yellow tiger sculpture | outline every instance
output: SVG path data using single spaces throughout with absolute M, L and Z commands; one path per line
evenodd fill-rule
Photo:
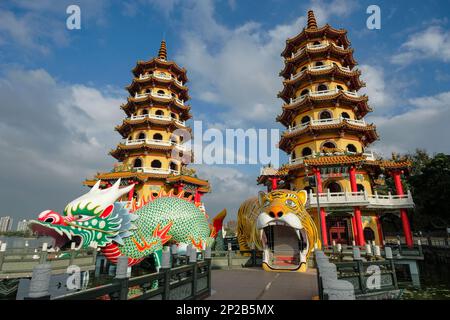
M 250 250 L 253 246 L 263 251 L 263 268 L 268 271 L 275 271 L 287 270 L 304 272 L 307 268 L 307 262 L 315 247 L 321 248 L 318 230 L 313 220 L 306 210 L 307 193 L 303 190 L 298 192 L 284 189 L 280 189 L 266 193 L 261 191 L 258 197 L 251 198 L 243 202 L 238 211 L 238 226 L 237 233 L 240 250 Z

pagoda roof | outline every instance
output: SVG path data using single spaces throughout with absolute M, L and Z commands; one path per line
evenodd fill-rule
M 146 128 L 151 125 L 156 126 L 167 128 L 170 130 L 183 129 L 192 132 L 192 130 L 190 127 L 184 126 L 174 119 L 169 120 L 146 117 L 139 119 L 134 119 L 128 118 L 123 121 L 123 123 L 115 127 L 115 130 L 121 134 L 123 138 L 127 138 L 133 128 Z
M 136 97 L 128 97 L 127 102 L 121 106 L 121 109 L 124 110 L 127 115 L 130 116 L 141 106 L 144 107 L 153 106 L 157 106 L 168 107 L 172 110 L 178 110 L 180 113 L 180 118 L 183 120 L 187 120 L 191 118 L 191 114 L 189 112 L 191 108 L 189 105 L 179 103 L 176 99 L 172 98 L 173 99 L 168 99 L 157 97 L 149 94 L 144 97 L 134 98 Z
M 282 57 L 288 58 L 297 47 L 307 41 L 312 39 L 325 38 L 336 40 L 340 40 L 343 45 L 348 47 L 352 44 L 347 37 L 347 30 L 343 29 L 336 29 L 327 24 L 319 28 L 315 27 L 309 27 L 305 28 L 297 35 L 293 37 L 286 40 L 286 44 L 285 48 L 281 54 Z
M 84 185 L 92 187 L 98 180 L 106 180 L 102 185 L 106 185 L 107 181 L 111 180 L 124 179 L 131 179 L 143 183 L 147 182 L 150 179 L 159 179 L 166 183 L 172 184 L 179 182 L 185 182 L 200 187 L 198 191 L 206 193 L 210 192 L 210 185 L 207 180 L 203 180 L 199 178 L 186 175 L 182 175 L 152 173 L 148 173 L 128 171 L 122 171 L 120 172 L 98 173 L 97 174 L 94 179 L 86 179 L 83 183 Z
M 162 78 L 153 76 L 150 76 L 145 78 L 140 78 L 138 77 L 134 78 L 131 84 L 125 87 L 131 96 L 134 96 L 135 93 L 140 91 L 148 86 L 152 86 L 156 84 L 162 85 L 164 88 L 173 89 L 179 95 L 180 99 L 187 100 L 191 99 L 188 93 L 188 89 L 185 85 L 181 85 L 175 78 L 167 79 Z
M 137 61 L 136 66 L 132 70 L 133 75 L 138 78 L 140 74 L 145 74 L 146 71 L 151 70 L 155 68 L 160 68 L 169 71 L 173 73 L 183 82 L 187 82 L 188 80 L 186 73 L 187 73 L 186 69 L 179 66 L 173 61 L 168 61 L 157 57 L 152 59 L 148 61 Z
M 322 124 L 318 125 L 308 125 L 301 129 L 283 133 L 278 146 L 282 151 L 288 152 L 292 149 L 294 140 L 299 137 L 306 134 L 313 134 L 318 131 L 325 131 L 350 132 L 354 132 L 358 134 L 362 134 L 365 138 L 364 144 L 368 144 L 378 140 L 378 136 L 375 125 L 371 124 L 362 125 L 358 125 L 352 124 L 346 121 L 341 121 L 340 123 L 325 125 Z
M 357 116 L 360 118 L 364 117 L 367 113 L 372 111 L 368 104 L 368 97 L 365 95 L 355 96 L 347 94 L 340 90 L 333 94 L 323 95 L 312 95 L 308 94 L 305 98 L 282 106 L 282 113 L 277 117 L 277 121 L 288 127 L 291 123 L 293 118 L 300 112 L 309 108 L 320 107 L 325 104 L 339 104 L 340 106 L 345 105 L 352 107 L 356 112 Z
M 299 64 L 315 59 L 333 57 L 340 61 L 344 60 L 344 63 L 352 70 L 357 64 L 353 56 L 353 48 L 342 48 L 331 43 L 329 44 L 320 48 L 311 48 L 307 47 L 303 49 L 301 53 L 297 54 L 293 57 L 285 59 L 285 65 L 283 69 L 279 74 L 285 78 L 289 78 Z
M 289 99 L 302 84 L 319 79 L 328 79 L 333 76 L 336 79 L 341 79 L 345 83 L 350 82 L 349 90 L 358 90 L 366 85 L 364 82 L 360 80 L 361 70 L 346 70 L 336 65 L 331 66 L 331 67 L 318 70 L 307 70 L 303 71 L 300 75 L 292 79 L 288 79 L 283 81 L 283 91 L 279 92 L 278 97 L 283 98 L 285 101 Z
M 360 153 L 358 154 L 350 154 L 328 155 L 318 156 L 305 159 L 301 163 L 287 164 L 284 165 L 278 169 L 271 170 L 270 172 L 265 172 L 263 167 L 263 173 L 257 179 L 258 184 L 265 184 L 268 178 L 274 177 L 287 178 L 292 175 L 292 171 L 299 170 L 304 170 L 308 167 L 348 166 L 353 165 L 370 170 L 375 170 L 379 173 L 389 170 L 408 170 L 411 166 L 411 162 L 407 160 L 386 160 L 380 159 L 376 160 L 367 158 L 367 157 Z

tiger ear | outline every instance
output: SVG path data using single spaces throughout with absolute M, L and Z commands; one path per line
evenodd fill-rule
M 260 206 L 262 207 L 264 205 L 266 198 L 266 193 L 262 191 L 259 191 L 258 196 L 258 201 Z
M 300 190 L 302 191 L 298 191 L 297 194 L 298 197 L 300 202 L 304 207 L 307 201 L 307 192 L 304 190 Z

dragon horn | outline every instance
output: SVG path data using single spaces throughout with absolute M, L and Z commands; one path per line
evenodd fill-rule
M 91 189 L 89 192 L 90 193 L 94 193 L 98 191 L 100 187 L 101 181 L 102 180 L 98 180 L 95 184 Z
M 171 189 L 168 194 L 169 197 L 172 197 L 174 192 L 173 193 L 173 189 Z
M 115 189 L 119 189 L 120 184 L 121 180 L 120 177 L 113 185 L 111 188 L 111 190 Z
M 177 196 L 179 197 L 177 198 L 183 198 L 184 197 L 184 193 L 185 193 L 183 189 Z

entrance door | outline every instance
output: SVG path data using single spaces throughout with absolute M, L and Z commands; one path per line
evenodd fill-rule
M 337 217 L 327 216 L 326 221 L 327 219 L 327 225 L 330 242 L 335 241 L 336 243 L 345 244 L 349 244 L 350 237 L 349 236 L 348 226 L 349 226 L 347 217 Z

